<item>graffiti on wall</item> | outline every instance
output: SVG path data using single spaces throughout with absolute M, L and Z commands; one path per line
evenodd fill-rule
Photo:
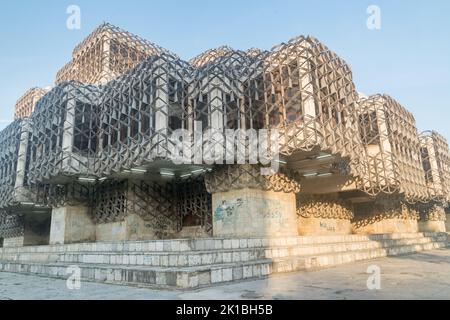
M 235 216 L 238 209 L 242 207 L 244 203 L 243 199 L 238 198 L 238 199 L 231 201 L 223 200 L 221 204 L 215 209 L 214 213 L 214 217 L 216 221 L 223 221 L 224 223 L 229 222 L 232 220 L 233 216 Z
M 282 205 L 280 202 L 273 199 L 252 199 L 255 200 L 251 202 L 251 207 L 244 199 L 238 198 L 239 199 L 228 200 L 224 200 L 218 205 L 214 211 L 214 215 L 215 221 L 220 221 L 225 224 L 229 224 L 236 220 L 239 212 L 244 210 L 246 214 L 253 214 L 250 212 L 255 212 L 256 215 L 263 220 L 269 219 L 270 220 L 280 220 L 283 218 L 282 211 Z

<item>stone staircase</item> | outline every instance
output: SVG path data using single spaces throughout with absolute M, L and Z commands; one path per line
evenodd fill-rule
M 410 234 L 362 235 L 293 237 L 269 239 L 259 238 L 237 239 L 202 239 L 95 243 L 15 248 L 0 248 L 0 271 L 23 273 L 68 279 L 68 267 L 75 266 L 81 268 L 82 280 L 162 288 L 194 288 L 229 282 L 266 277 L 271 274 L 324 268 L 352 262 L 442 248 L 448 245 L 449 235 L 445 233 L 416 233 Z

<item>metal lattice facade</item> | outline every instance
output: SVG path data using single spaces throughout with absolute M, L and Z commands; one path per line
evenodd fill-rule
M 24 224 L 23 217 L 20 215 L 10 214 L 6 211 L 0 210 L 0 238 L 10 238 L 19 237 L 23 235 L 24 231 Z
M 94 189 L 91 196 L 91 204 L 94 220 L 98 223 L 107 223 L 123 221 L 128 214 L 135 214 L 141 217 L 154 230 L 162 234 L 181 230 L 183 219 L 190 216 L 209 233 L 212 229 L 211 212 L 211 195 L 207 192 L 203 178 L 197 177 L 163 184 L 152 181 L 137 180 L 107 181 L 98 184 Z
M 443 136 L 434 131 L 422 133 L 420 136 L 421 155 L 425 177 L 428 189 L 429 197 L 434 200 L 440 201 L 444 203 L 450 202 L 450 155 L 447 142 Z
M 27 201 L 30 195 L 25 188 L 26 184 L 26 167 L 28 163 L 27 153 L 28 147 L 28 141 L 30 126 L 29 120 L 23 119 L 17 119 L 0 133 L 0 209 L 15 205 L 21 201 Z
M 126 31 L 107 23 L 100 26 L 87 38 L 74 49 L 73 53 L 72 60 L 67 64 L 57 73 L 56 80 L 57 84 L 68 81 L 75 81 L 88 84 L 104 84 L 121 75 L 147 58 L 152 55 L 168 51 L 146 40 L 140 38 Z
M 31 115 L 35 108 L 36 104 L 41 97 L 45 95 L 48 91 L 47 89 L 39 88 L 33 88 L 29 90 L 16 102 L 14 115 L 15 119 L 23 118 L 28 117 Z
M 361 138 L 364 146 L 365 173 L 359 181 L 359 188 L 371 195 L 401 193 L 410 201 L 423 201 L 428 199 L 428 195 L 421 158 L 419 137 L 413 115 L 392 98 L 385 95 L 375 95 L 361 101 L 358 110 L 358 118 Z
M 103 88 L 103 95 L 99 107 L 99 128 L 98 173 L 107 175 L 127 169 L 151 163 L 154 159 L 167 159 L 167 153 L 169 146 L 169 138 L 173 130 L 183 128 L 188 124 L 187 105 L 187 84 L 190 78 L 189 66 L 172 55 L 163 54 L 158 56 L 152 56 L 133 70 L 113 81 Z
M 35 111 L 30 118 L 33 125 L 30 135 L 30 147 L 28 173 L 29 182 L 33 184 L 49 181 L 53 179 L 62 180 L 57 182 L 64 182 L 65 178 L 82 175 L 87 176 L 94 175 L 95 161 L 95 155 L 97 148 L 98 117 L 97 112 L 98 100 L 100 96 L 100 92 L 97 87 L 84 85 L 73 82 L 68 82 L 57 86 L 39 100 Z

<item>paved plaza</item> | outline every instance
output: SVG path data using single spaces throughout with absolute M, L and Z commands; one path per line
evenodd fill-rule
M 33 276 L 5 273 L 0 273 L 0 300 L 38 299 L 51 300 L 55 299 L 74 300 L 84 300 L 88 299 L 103 300 L 107 299 L 120 300 L 125 299 L 140 300 L 163 299 L 192 299 L 196 300 L 219 299 L 373 299 L 450 299 L 450 249 L 430 251 L 411 255 L 399 256 L 361 262 L 313 272 L 301 272 L 274 276 L 269 279 L 243 282 L 191 291 L 180 291 L 156 290 L 95 283 L 82 282 L 80 290 L 68 290 L 65 280 L 51 279 Z M 381 273 L 381 290 L 368 290 L 367 281 L 371 275 L 367 273 L 370 266 L 379 266 Z

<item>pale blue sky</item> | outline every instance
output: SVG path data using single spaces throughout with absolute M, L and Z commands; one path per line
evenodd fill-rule
M 0 13 L 0 128 L 12 117 L 15 100 L 31 87 L 52 85 L 56 71 L 70 59 L 72 48 L 103 21 L 109 22 L 169 49 L 186 60 L 209 48 L 226 44 L 238 49 L 253 47 L 268 49 L 297 35 L 313 35 L 326 44 L 352 66 L 355 82 L 359 91 L 367 94 L 388 93 L 414 113 L 420 130 L 435 129 L 450 138 L 450 0 L 423 1 L 401 0 L 323 0 L 319 1 L 209 0 L 172 1 L 116 0 L 37 0 L 2 1 Z M 71 31 L 66 28 L 66 9 L 71 3 L 81 7 L 82 19 L 82 29 Z M 378 31 L 372 31 L 366 28 L 367 15 L 366 10 L 371 3 L 381 8 L 382 28 Z

